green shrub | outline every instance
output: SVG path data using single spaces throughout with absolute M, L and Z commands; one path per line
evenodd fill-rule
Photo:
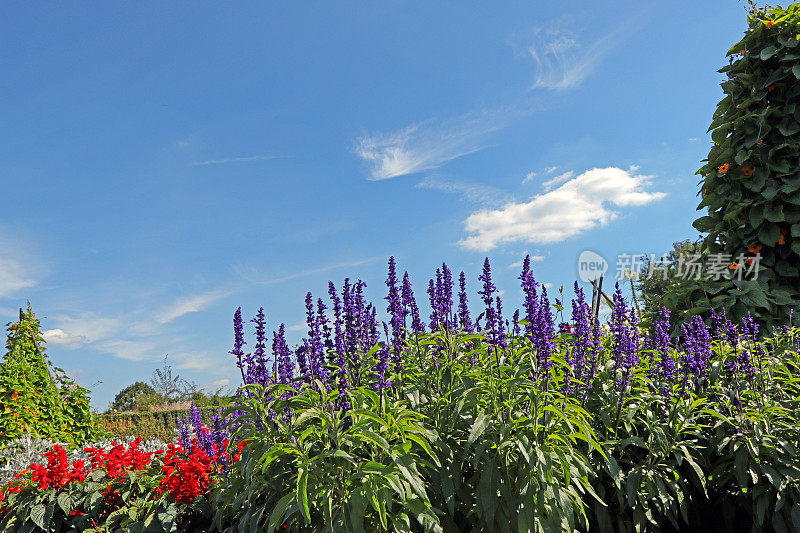
M 40 325 L 29 305 L 27 312 L 20 311 L 20 321 L 8 325 L 7 352 L 0 366 L 0 446 L 29 433 L 36 436 L 74 445 L 104 436 L 103 432 L 96 424 L 90 409 L 89 391 L 68 378 L 60 368 L 52 367 L 43 350 L 44 341 L 40 332 Z
M 699 171 L 702 199 L 697 209 L 707 209 L 707 215 L 695 220 L 694 227 L 707 235 L 704 241 L 708 254 L 720 254 L 732 261 L 731 270 L 756 268 L 756 254 L 761 254 L 756 278 L 708 280 L 681 284 L 665 298 L 672 310 L 682 314 L 681 318 L 711 309 L 726 310 L 735 322 L 750 312 L 763 326 L 788 324 L 791 310 L 800 310 L 800 148 L 800 17 L 800 5 L 794 4 L 785 9 L 750 7 L 746 35 L 727 52 L 731 64 L 719 70 L 729 78 L 721 85 L 726 96 L 719 102 L 709 129 L 714 142 L 705 164 Z

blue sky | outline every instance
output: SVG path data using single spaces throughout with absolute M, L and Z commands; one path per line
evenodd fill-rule
M 421 300 L 429 277 L 441 261 L 467 273 L 474 294 L 483 257 L 490 256 L 508 310 L 518 305 L 518 263 L 526 252 L 534 256 L 536 279 L 557 286 L 573 284 L 579 252 L 591 248 L 613 262 L 618 253 L 664 253 L 675 240 L 695 237 L 697 170 L 708 150 L 707 126 L 720 95 L 724 54 L 745 30 L 745 4 L 728 0 L 697 2 L 347 2 L 281 3 L 155 2 L 0 6 L 0 124 L 0 322 L 8 320 L 30 299 L 46 331 L 48 357 L 92 391 L 93 406 L 104 410 L 117 391 L 136 380 L 148 380 L 166 353 L 176 372 L 200 385 L 236 385 L 237 370 L 231 361 L 232 315 L 238 305 L 249 318 L 263 305 L 271 330 L 284 321 L 295 343 L 302 335 L 304 293 L 324 296 L 329 278 L 339 286 L 345 276 L 364 279 L 374 302 L 384 297 L 385 263 L 391 254 L 409 274 Z

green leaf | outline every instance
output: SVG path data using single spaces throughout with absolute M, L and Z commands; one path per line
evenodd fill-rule
M 70 494 L 66 492 L 59 492 L 57 498 L 57 502 L 66 515 L 68 515 L 74 510 L 73 501 Z
M 777 51 L 778 50 L 776 46 L 774 45 L 770 45 L 761 50 L 760 57 L 762 60 L 766 60 L 773 56 Z
M 311 519 L 308 501 L 307 487 L 308 471 L 306 467 L 299 467 L 296 492 L 296 498 L 302 514 L 305 519 L 306 523 L 310 523 Z
M 792 67 L 792 72 L 794 75 L 796 79 L 800 80 L 800 64 L 797 64 Z
M 775 246 L 780 236 L 780 229 L 776 224 L 772 223 L 767 223 L 762 226 L 759 230 L 759 238 L 761 242 L 768 246 Z
M 45 506 L 41 504 L 37 504 L 31 508 L 30 513 L 30 517 L 34 524 L 40 528 L 45 530 L 45 514 L 46 510 Z
M 785 220 L 783 208 L 783 204 L 768 204 L 764 212 L 765 219 L 771 222 L 782 222 Z
M 490 419 L 488 415 L 483 411 L 481 411 L 472 426 L 469 434 L 467 444 L 467 448 L 471 447 L 475 442 L 484 432 L 489 425 Z

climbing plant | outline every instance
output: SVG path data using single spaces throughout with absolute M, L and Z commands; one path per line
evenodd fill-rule
M 0 365 L 0 446 L 5 444 L 27 433 L 40 437 L 71 444 L 80 444 L 104 435 L 104 431 L 96 425 L 90 410 L 88 390 L 78 385 L 61 370 L 48 361 L 43 349 L 44 341 L 41 334 L 39 322 L 29 304 L 27 312 L 21 311 L 19 321 L 7 325 L 6 353 Z
M 724 309 L 732 319 L 739 320 L 749 312 L 765 327 L 788 323 L 793 309 L 800 311 L 800 69 L 800 4 L 785 8 L 760 8 L 751 3 L 747 29 L 742 40 L 732 46 L 727 55 L 730 63 L 719 71 L 728 77 L 721 85 L 725 96 L 718 104 L 710 127 L 713 143 L 704 165 L 697 173 L 701 175 L 698 210 L 706 209 L 707 214 L 694 221 L 694 227 L 705 234 L 703 256 L 706 261 L 715 257 L 727 258 L 727 264 L 722 267 L 723 275 L 709 276 L 676 284 L 663 301 L 683 318 L 711 309 Z

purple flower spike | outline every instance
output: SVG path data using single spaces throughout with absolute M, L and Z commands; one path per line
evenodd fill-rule
M 243 348 L 245 346 L 241 308 L 242 307 L 238 307 L 234 315 L 234 347 L 229 353 L 232 355 L 236 356 L 236 365 L 240 370 L 243 383 L 246 383 L 245 370 L 246 360 L 243 360 L 244 353 Z
M 337 293 L 333 282 L 329 281 L 329 294 L 332 301 L 332 308 L 334 315 L 334 339 L 333 343 L 335 352 L 338 354 L 342 354 L 344 350 L 343 325 L 341 301 Z
M 407 270 L 404 274 L 402 288 L 402 301 L 404 309 L 404 316 L 410 313 L 412 321 L 411 326 L 411 330 L 416 333 L 420 333 L 425 331 L 425 326 L 420 317 L 419 310 L 415 299 Z
M 468 301 L 466 289 L 466 277 L 464 272 L 462 271 L 459 277 L 459 296 L 458 314 L 459 326 L 463 332 L 470 333 L 470 334 L 474 332 L 473 325 L 470 316 L 468 305 Z
M 396 370 L 403 370 L 401 354 L 405 338 L 405 315 L 400 293 L 397 286 L 398 281 L 397 278 L 394 257 L 389 257 L 389 270 L 386 284 L 388 288 L 388 295 L 386 299 L 388 302 L 387 311 L 390 316 L 390 321 L 392 333 L 391 342 Z
M 435 286 L 433 279 L 429 280 L 429 284 L 427 292 L 429 296 L 430 305 L 432 310 L 430 317 L 429 324 L 430 329 L 432 333 L 439 329 L 438 310 L 437 311 L 438 303 L 437 294 Z

